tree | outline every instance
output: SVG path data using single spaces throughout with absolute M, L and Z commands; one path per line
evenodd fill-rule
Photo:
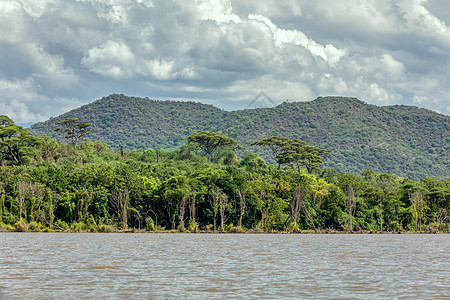
M 129 198 L 129 193 L 128 189 L 125 188 L 124 190 L 116 190 L 111 193 L 111 203 L 112 207 L 118 218 L 121 221 L 123 229 L 127 229 L 128 225 L 128 212 L 130 199 Z M 89 194 L 89 197 L 85 197 L 88 199 L 88 198 L 92 199 L 92 198 Z
M 291 228 L 295 230 L 298 228 L 298 223 L 300 215 L 300 211 L 303 209 L 304 205 L 304 199 L 306 196 L 308 192 L 300 187 L 297 187 L 294 192 L 290 205 L 290 212 Z M 314 227 L 314 223 L 310 220 L 313 225 Z
M 252 152 L 246 152 L 242 157 L 242 159 L 239 164 L 241 166 L 246 166 L 254 170 L 258 169 L 259 168 L 266 168 L 267 164 L 265 163 L 264 159 L 257 154 Z
M 30 157 L 35 151 L 35 146 L 36 146 L 42 143 L 42 139 L 29 134 L 27 130 L 22 127 L 15 124 L 9 117 L 2 115 L 0 118 L 0 161 L 3 160 L 15 164 L 24 164 L 30 162 Z
M 240 228 L 242 228 L 242 220 L 245 210 L 246 206 L 245 199 L 246 192 L 245 189 L 242 193 L 240 189 L 237 189 L 237 193 L 239 197 L 240 209 L 239 219 L 238 226 Z
M 289 139 L 273 136 L 270 137 L 259 141 L 257 141 L 252 143 L 251 145 L 264 146 L 266 146 L 270 148 L 278 164 L 278 168 L 280 168 L 281 164 L 283 163 L 283 159 L 280 155 L 282 147 L 284 146 Z
M 77 118 L 70 118 L 56 123 L 62 127 L 55 128 L 55 131 L 60 132 L 60 131 L 64 133 L 66 139 L 70 139 L 72 145 L 73 145 L 74 149 L 80 141 L 84 138 L 92 131 L 91 124 L 84 121 L 82 121 Z
M 220 204 L 220 199 L 222 192 L 219 188 L 215 187 L 213 187 L 211 191 L 210 203 L 212 208 L 213 214 L 213 229 L 214 233 L 216 229 L 216 224 L 217 214 L 219 210 Z
M 444 208 L 440 208 L 438 213 L 436 219 L 439 225 L 438 226 L 438 230 L 439 230 L 443 231 L 443 227 L 442 225 L 448 218 L 448 214 L 446 209 Z
M 423 217 L 424 209 L 424 202 L 423 197 L 420 191 L 416 189 L 416 191 L 412 193 L 411 192 L 409 196 L 411 204 L 411 208 L 415 222 L 415 230 L 419 229 L 419 233 L 421 231 L 422 215 Z
M 310 174 L 317 169 L 323 164 L 323 156 L 330 155 L 325 149 L 321 149 L 313 146 L 307 145 L 306 142 L 296 139 L 290 139 L 273 136 L 253 143 L 251 145 L 267 146 L 271 149 L 276 160 L 279 165 L 278 168 L 283 164 L 295 163 L 299 171 L 301 166 L 305 166 Z
M 353 220 L 356 208 L 356 200 L 354 190 L 352 185 L 350 185 L 347 192 L 347 211 L 349 215 L 349 231 L 352 232 L 353 230 Z
M 203 132 L 195 133 L 191 134 L 188 138 L 188 143 L 192 145 L 196 148 L 204 151 L 208 158 L 208 162 L 210 162 L 212 158 L 214 153 L 219 149 L 227 146 L 234 151 L 234 150 L 242 148 L 238 144 L 238 142 L 231 138 L 222 134 L 208 131 L 201 131 Z
M 291 139 L 284 143 L 282 147 L 279 156 L 283 163 L 296 163 L 299 173 L 300 171 L 300 167 L 305 166 L 310 175 L 314 170 L 320 169 L 318 168 L 323 165 L 323 156 L 326 156 L 330 154 L 324 149 L 322 149 L 312 146 L 308 145 L 303 141 L 296 139 Z

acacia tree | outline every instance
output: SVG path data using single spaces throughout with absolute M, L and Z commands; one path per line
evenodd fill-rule
M 219 149 L 227 146 L 233 151 L 242 148 L 238 144 L 238 142 L 231 138 L 225 135 L 218 133 L 207 131 L 201 131 L 203 132 L 195 133 L 191 134 L 187 139 L 188 143 L 196 148 L 204 151 L 207 156 L 209 163 L 212 158 L 214 153 Z
M 0 118 L 0 161 L 4 160 L 9 163 L 16 164 L 23 164 L 29 162 L 31 156 L 35 151 L 35 146 L 41 144 L 43 140 L 41 138 L 30 135 L 27 130 L 22 127 L 15 124 L 9 117 L 2 115 Z
M 288 138 L 284 138 L 273 136 L 270 137 L 259 141 L 257 141 L 252 143 L 251 145 L 264 146 L 266 146 L 270 148 L 278 164 L 278 170 L 283 162 L 284 163 L 283 157 L 281 156 L 282 148 L 286 143 L 289 139 Z
M 254 142 L 250 145 L 268 146 L 272 151 L 278 164 L 279 169 L 281 164 L 296 163 L 299 172 L 302 166 L 306 167 L 309 174 L 323 165 L 323 156 L 330 155 L 325 149 L 321 149 L 313 146 L 307 145 L 306 142 L 296 139 L 290 139 L 273 136 L 262 140 Z
M 65 134 L 65 138 L 70 140 L 74 148 L 75 148 L 80 141 L 84 138 L 92 131 L 91 124 L 84 121 L 82 121 L 77 118 L 69 118 L 60 122 L 56 123 L 61 126 L 54 130 L 58 132 L 62 132 Z
M 299 172 L 301 166 L 304 166 L 307 170 L 310 175 L 313 171 L 319 169 L 319 167 L 323 165 L 323 156 L 326 156 L 330 154 L 324 149 L 321 149 L 313 146 L 307 145 L 304 141 L 293 139 L 287 142 L 282 148 L 282 156 L 283 160 L 287 163 L 296 163 Z

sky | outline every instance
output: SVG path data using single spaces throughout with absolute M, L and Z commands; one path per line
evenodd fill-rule
M 17 123 L 32 123 L 45 120 L 113 93 L 163 100 L 199 101 L 227 110 L 244 109 L 263 91 L 275 105 L 286 101 L 309 101 L 321 96 L 342 96 L 355 97 L 368 103 L 379 105 L 414 105 L 450 115 L 450 1 L 446 0 L 315 0 L 210 0 L 0 0 L 0 115 L 7 115 Z

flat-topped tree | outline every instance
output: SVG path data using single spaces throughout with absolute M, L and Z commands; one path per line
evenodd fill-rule
M 286 143 L 289 139 L 287 138 L 283 138 L 275 136 L 271 136 L 271 137 L 258 141 L 251 143 L 251 145 L 264 146 L 266 146 L 270 148 L 278 164 L 278 168 L 284 163 L 284 159 L 281 154 L 282 154 L 282 148 Z
M 284 164 L 295 163 L 299 171 L 301 166 L 306 167 L 309 174 L 323 165 L 323 157 L 330 154 L 325 149 L 321 149 L 307 144 L 303 140 L 283 138 L 273 136 L 262 140 L 254 142 L 250 145 L 268 146 L 272 151 L 276 160 L 279 165 Z
M 243 148 L 238 145 L 238 142 L 231 138 L 225 135 L 218 133 L 207 131 L 201 131 L 203 132 L 195 133 L 191 134 L 187 139 L 189 144 L 194 146 L 195 148 L 203 150 L 207 156 L 209 162 L 210 162 L 214 154 L 219 148 L 224 147 L 228 147 L 233 150 Z
M 77 118 L 69 118 L 60 122 L 56 123 L 61 126 L 54 130 L 58 132 L 60 131 L 64 133 L 66 139 L 70 139 L 74 149 L 78 143 L 92 131 L 91 124 L 84 121 L 82 121 Z
M 319 169 L 323 164 L 323 157 L 330 155 L 325 149 L 321 149 L 307 144 L 303 141 L 296 139 L 291 139 L 285 143 L 282 148 L 281 153 L 281 157 L 284 163 L 295 163 L 299 171 L 301 166 L 305 167 L 310 175 L 314 170 Z
M 9 164 L 24 164 L 29 162 L 31 158 L 30 158 L 35 152 L 35 147 L 43 142 L 41 138 L 30 135 L 27 130 L 22 127 L 17 125 L 8 117 L 4 115 L 0 115 L 0 164 L 4 161 Z

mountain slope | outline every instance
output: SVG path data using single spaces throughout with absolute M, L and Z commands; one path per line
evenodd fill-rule
M 248 147 L 251 142 L 273 135 L 284 137 L 301 139 L 312 145 L 326 149 L 332 154 L 324 160 L 325 166 L 342 171 L 356 173 L 369 169 L 378 172 L 385 172 L 416 179 L 431 176 L 439 178 L 450 176 L 450 117 L 427 110 L 405 106 L 393 106 L 379 107 L 367 104 L 355 98 L 331 97 L 320 98 L 309 102 L 284 103 L 274 108 L 255 109 L 227 112 L 209 105 L 191 102 L 158 101 L 121 95 L 111 95 L 42 123 L 37 123 L 30 128 L 35 135 L 48 135 L 61 140 L 60 136 L 52 130 L 57 127 L 56 123 L 67 118 L 79 118 L 93 124 L 93 132 L 90 139 L 106 141 L 113 148 L 118 148 L 119 142 L 125 149 L 170 148 L 185 144 L 188 134 L 205 130 L 221 132 L 235 139 L 248 150 L 262 153 L 264 158 L 272 162 L 270 154 L 266 149 Z

